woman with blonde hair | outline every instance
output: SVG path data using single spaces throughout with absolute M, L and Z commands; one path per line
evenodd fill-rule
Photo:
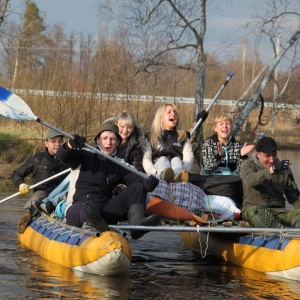
M 215 118 L 214 125 L 214 129 L 215 133 L 204 141 L 202 148 L 202 174 L 219 174 L 224 175 L 237 174 L 240 168 L 240 163 L 244 160 L 248 158 L 248 154 L 254 149 L 254 145 L 249 145 L 246 143 L 243 145 L 232 136 L 231 135 L 233 120 L 228 114 L 222 113 Z
M 147 133 L 144 143 L 144 147 L 143 167 L 147 174 L 156 174 L 169 183 L 173 181 L 177 182 L 188 181 L 188 173 L 191 170 L 194 160 L 192 148 L 187 132 L 181 128 L 178 111 L 175 105 L 171 103 L 162 105 L 158 108 L 153 121 L 150 132 Z
M 106 123 L 110 122 L 116 124 L 119 129 L 119 133 L 122 138 L 122 142 L 117 146 L 117 150 L 116 154 L 118 158 L 124 159 L 125 162 L 135 167 L 139 171 L 144 172 L 142 163 L 143 157 L 143 152 L 142 147 L 144 139 L 145 134 L 141 127 L 135 122 L 134 117 L 130 113 L 126 112 L 122 112 L 115 117 L 110 118 L 104 121 Z

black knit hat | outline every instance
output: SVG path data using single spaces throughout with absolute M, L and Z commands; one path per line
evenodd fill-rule
M 262 137 L 257 143 L 256 147 L 256 151 L 258 152 L 269 153 L 275 150 L 280 150 L 277 145 L 274 139 L 270 137 Z
M 96 142 L 100 134 L 104 131 L 110 131 L 114 132 L 117 136 L 118 139 L 120 143 L 122 142 L 122 138 L 119 133 L 119 129 L 117 125 L 112 122 L 105 122 L 100 125 L 99 133 L 95 136 L 94 140 L 96 144 Z

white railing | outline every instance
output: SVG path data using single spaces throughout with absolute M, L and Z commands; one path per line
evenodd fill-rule
M 14 93 L 21 95 L 45 96 L 50 97 L 65 97 L 80 98 L 103 99 L 109 99 L 119 101 L 129 101 L 152 102 L 167 103 L 169 102 L 179 104 L 195 104 L 195 98 L 183 97 L 152 96 L 146 95 L 137 95 L 119 94 L 97 93 L 93 93 L 87 92 L 83 93 L 79 92 L 55 91 L 43 90 L 35 90 L 15 89 Z M 236 106 L 239 101 L 239 106 L 245 106 L 246 100 L 217 100 L 216 105 L 227 106 Z M 300 105 L 298 104 L 279 103 L 275 103 L 275 108 L 284 109 L 300 109 Z M 274 105 L 272 102 L 265 102 L 264 105 L 268 108 L 272 108 Z M 208 105 L 211 103 L 212 99 L 204 98 L 204 104 Z

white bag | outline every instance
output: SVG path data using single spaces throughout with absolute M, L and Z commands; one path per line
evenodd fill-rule
M 210 218 L 219 219 L 231 219 L 235 220 L 240 219 L 241 213 L 241 209 L 237 208 L 235 203 L 231 198 L 223 196 L 215 195 L 206 195 L 205 202 L 205 212 L 203 213 L 207 214 Z

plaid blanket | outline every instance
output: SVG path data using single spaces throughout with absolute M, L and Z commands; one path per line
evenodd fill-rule
M 175 204 L 187 210 L 196 215 L 200 216 L 205 212 L 205 207 L 206 195 L 202 189 L 190 183 L 186 182 L 175 183 L 171 183 L 168 185 L 166 181 L 160 180 L 159 184 L 154 191 L 148 194 L 147 201 L 147 206 L 152 195 L 162 199 Z

